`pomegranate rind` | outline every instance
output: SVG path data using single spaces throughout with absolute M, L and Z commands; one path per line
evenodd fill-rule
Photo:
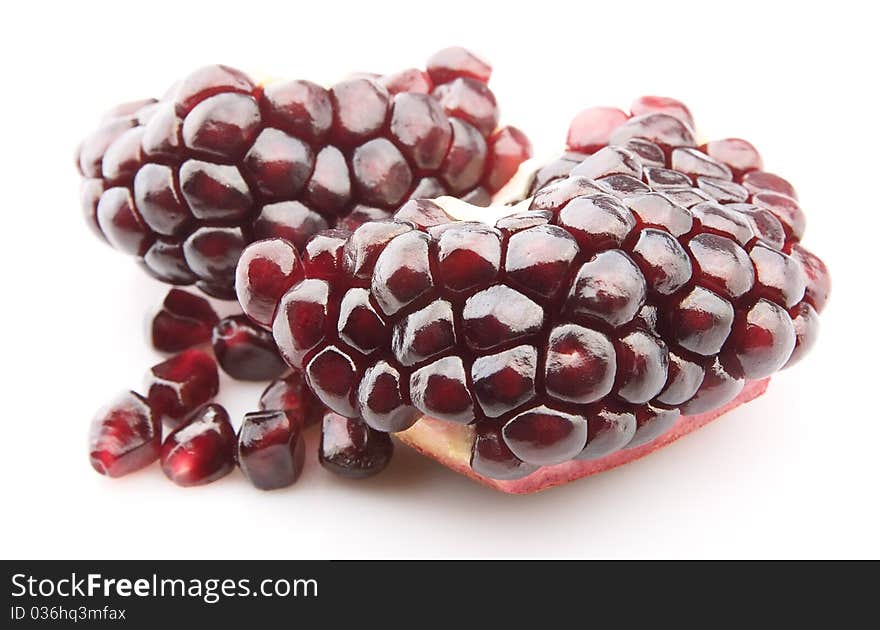
M 435 460 L 453 470 L 498 491 L 510 494 L 528 494 L 538 492 L 617 467 L 641 458 L 704 426 L 728 412 L 763 395 L 767 389 L 770 378 L 748 381 L 738 396 L 728 403 L 707 413 L 681 417 L 671 429 L 654 440 L 639 447 L 617 451 L 603 458 L 591 461 L 571 461 L 556 465 L 540 468 L 522 479 L 505 481 L 491 479 L 475 473 L 470 466 L 471 446 L 473 439 L 473 428 L 423 416 L 412 428 L 395 435 L 399 440 L 422 454 Z

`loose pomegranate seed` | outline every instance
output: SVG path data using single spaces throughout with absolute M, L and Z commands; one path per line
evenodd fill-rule
M 393 444 L 388 434 L 377 431 L 360 421 L 342 416 L 329 411 L 323 418 L 319 458 L 321 465 L 326 469 L 341 476 L 354 479 L 366 478 L 381 472 L 388 464 L 393 454 Z
M 274 380 L 264 391 L 260 399 L 260 410 L 271 411 L 277 410 L 284 411 L 301 420 L 305 427 L 311 426 L 320 422 L 326 409 L 309 389 L 301 372 L 294 370 L 286 377 Z
M 206 299 L 178 289 L 171 289 L 164 299 L 161 310 L 153 318 L 151 329 L 151 338 L 154 348 L 164 352 L 179 352 L 193 346 L 208 342 L 213 328 L 219 320 L 217 315 Z
M 216 363 L 210 355 L 200 349 L 189 349 L 151 368 L 146 380 L 147 398 L 155 414 L 173 427 L 180 426 L 185 417 L 214 397 L 220 389 Z
M 280 356 L 271 334 L 267 331 L 257 326 L 244 315 L 223 318 L 213 329 L 212 342 L 214 353 L 221 368 L 228 374 L 237 380 L 264 381 L 276 378 L 285 372 L 287 366 Z
M 263 490 L 279 489 L 292 485 L 298 478 L 303 468 L 305 456 L 305 444 L 303 436 L 303 425 L 301 419 L 292 413 L 278 410 L 253 412 L 245 415 L 238 434 L 237 453 L 238 465 L 248 480 L 256 487 Z
M 228 414 L 222 406 L 215 404 L 208 404 L 194 411 L 184 424 L 173 431 L 165 438 L 161 448 L 161 462 L 163 471 L 168 478 L 176 484 L 184 487 L 202 485 L 218 480 L 231 472 L 235 466 L 236 435 L 230 423 Z
M 635 117 L 655 112 L 664 113 L 676 117 L 692 129 L 695 129 L 694 121 L 691 113 L 688 107 L 683 103 L 675 99 L 669 97 L 655 96 L 642 96 L 634 101 L 630 107 L 631 115 Z
M 580 112 L 573 120 L 569 128 L 566 144 L 567 150 L 585 153 L 593 153 L 609 143 L 612 133 L 620 126 L 628 120 L 628 116 L 621 110 L 607 107 L 595 107 Z
M 134 392 L 126 392 L 98 412 L 92 421 L 89 439 L 90 460 L 93 468 L 99 473 L 113 477 L 119 477 L 147 466 L 159 458 L 162 431 L 159 416 L 154 413 L 145 399 Z
M 354 229 L 366 221 L 386 218 L 408 199 L 455 195 L 482 206 L 512 177 L 531 150 L 526 136 L 511 127 L 497 130 L 498 106 L 486 83 L 491 68 L 464 49 L 448 49 L 433 57 L 428 72 L 413 69 L 389 76 L 361 74 L 327 89 L 306 81 L 273 82 L 259 88 L 246 74 L 225 66 L 205 66 L 185 78 L 161 100 L 149 99 L 115 108 L 97 131 L 79 146 L 77 165 L 87 182 L 80 199 L 89 226 L 114 247 L 136 257 L 150 275 L 169 284 L 193 284 L 214 298 L 234 299 L 233 268 L 247 243 L 267 238 L 286 238 L 302 253 L 314 235 L 329 228 Z

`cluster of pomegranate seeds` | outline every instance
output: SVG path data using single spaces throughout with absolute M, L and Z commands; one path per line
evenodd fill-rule
M 245 312 L 264 317 L 274 312 L 273 333 L 285 360 L 302 370 L 315 394 L 331 411 L 324 419 L 325 432 L 364 426 L 387 433 L 405 430 L 422 415 L 453 423 L 475 425 L 472 466 L 481 476 L 515 480 L 539 468 L 572 460 L 593 460 L 652 441 L 670 429 L 680 417 L 714 411 L 738 396 L 746 381 L 762 379 L 799 359 L 815 339 L 818 316 L 830 288 L 826 267 L 800 244 L 805 224 L 792 187 L 780 177 L 761 171 L 761 156 L 744 140 L 727 140 L 696 147 L 690 110 L 674 99 L 646 97 L 634 102 L 632 116 L 613 110 L 590 110 L 576 119 L 569 136 L 569 155 L 538 172 L 533 198 L 494 225 L 456 220 L 432 200 L 408 201 L 393 218 L 366 223 L 349 235 L 319 235 L 320 243 L 301 252 L 271 240 L 249 245 L 238 268 L 238 289 Z
M 162 100 L 151 99 L 125 104 L 114 109 L 80 147 L 76 160 L 83 177 L 81 201 L 91 227 L 114 247 L 138 258 L 145 269 L 158 280 L 177 285 L 195 284 L 211 297 L 234 299 L 233 276 L 239 256 L 249 241 L 276 237 L 285 238 L 301 250 L 317 232 L 337 225 L 351 229 L 364 221 L 388 216 L 409 198 L 455 195 L 484 206 L 532 152 L 527 138 L 513 127 L 498 128 L 498 106 L 487 84 L 492 68 L 462 48 L 449 48 L 431 58 L 426 71 L 412 69 L 389 76 L 358 75 L 326 89 L 309 81 L 293 80 L 259 85 L 241 71 L 218 65 L 200 68 L 176 84 Z

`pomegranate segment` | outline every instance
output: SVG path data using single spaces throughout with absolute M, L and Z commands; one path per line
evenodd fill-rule
M 532 152 L 527 137 L 513 127 L 498 128 L 499 107 L 488 85 L 491 66 L 464 48 L 448 48 L 431 57 L 426 71 L 412 69 L 386 76 L 362 74 L 326 88 L 304 80 L 280 81 L 260 86 L 239 70 L 220 65 L 201 67 L 178 83 L 161 102 L 151 99 L 116 107 L 78 150 L 78 167 L 87 184 L 82 191 L 82 207 L 91 228 L 114 247 L 140 259 L 146 271 L 164 283 L 194 285 L 214 298 L 233 299 L 235 282 L 245 295 L 249 278 L 255 283 L 250 296 L 244 295 L 245 306 L 265 326 L 272 318 L 261 301 L 290 276 L 289 263 L 272 271 L 268 262 L 255 261 L 250 274 L 236 280 L 232 270 L 250 241 L 281 237 L 302 252 L 316 233 L 333 227 L 353 228 L 364 221 L 395 210 L 408 199 L 452 194 L 488 206 L 490 193 L 502 188 Z
M 298 478 L 304 465 L 305 449 L 302 420 L 293 412 L 273 410 L 246 413 L 238 433 L 237 456 L 238 465 L 245 476 L 254 486 L 262 490 L 271 490 L 283 488 L 292 485 Z
M 166 476 L 177 485 L 186 487 L 206 484 L 217 480 L 230 473 L 235 467 L 236 436 L 225 409 L 219 405 L 209 404 L 198 409 L 189 416 L 184 423 L 169 434 L 163 442 L 160 453 L 162 469 Z
M 161 421 L 143 397 L 134 392 L 129 391 L 120 395 L 97 413 L 92 421 L 89 438 L 90 461 L 93 468 L 101 474 L 113 477 L 120 477 L 147 466 L 158 459 L 162 437 Z

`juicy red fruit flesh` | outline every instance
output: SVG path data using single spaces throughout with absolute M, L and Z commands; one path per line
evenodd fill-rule
M 235 467 L 236 436 L 225 409 L 219 405 L 210 404 L 197 409 L 183 424 L 168 435 L 162 444 L 160 457 L 163 471 L 168 478 L 179 486 L 190 486 L 203 485 L 217 480 L 230 473 Z
M 89 441 L 91 466 L 98 472 L 111 477 L 120 477 L 147 466 L 158 459 L 161 445 L 162 431 L 160 419 L 154 414 L 146 400 L 134 392 L 127 392 L 117 397 L 114 401 L 97 413 L 92 422 Z
M 276 410 L 249 413 L 245 415 L 238 435 L 237 460 L 240 468 L 247 479 L 256 487 L 263 490 L 270 490 L 283 488 L 293 484 L 298 478 L 302 470 L 305 456 L 305 445 L 303 435 L 303 424 L 300 418 L 292 412 Z
M 359 420 L 345 417 L 329 411 L 323 418 L 321 440 L 319 454 L 319 461 L 324 468 L 340 476 L 355 479 L 363 479 L 381 472 L 388 464 L 393 454 L 393 443 L 388 434 L 376 431 Z
M 164 352 L 178 352 L 209 341 L 213 327 L 220 321 L 217 315 L 206 299 L 178 289 L 171 289 L 164 300 L 161 309 L 154 317 L 151 327 L 151 338 L 154 348 Z
M 286 371 L 287 366 L 279 354 L 271 333 L 256 325 L 244 315 L 226 317 L 214 327 L 212 338 L 214 353 L 221 368 L 228 374 L 237 380 L 262 381 L 275 379 Z
M 147 376 L 146 387 L 148 391 L 147 398 L 151 407 L 159 417 L 173 427 L 179 426 L 186 416 L 215 397 L 219 389 L 219 379 L 215 360 L 207 353 L 198 349 L 190 349 L 152 367 Z
M 306 428 L 320 422 L 326 410 L 324 406 L 314 395 L 307 385 L 301 373 L 297 370 L 293 370 L 288 376 L 275 380 L 267 386 L 260 398 L 260 409 L 266 411 L 272 411 L 276 410 L 285 411 L 300 419 Z

